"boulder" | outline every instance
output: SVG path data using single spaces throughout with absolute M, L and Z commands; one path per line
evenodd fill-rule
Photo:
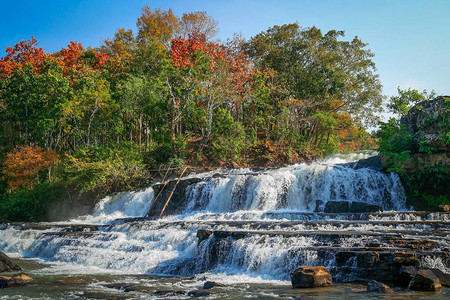
M 450 205 L 446 204 L 448 205 L 439 205 L 439 210 L 443 212 L 450 212 Z
M 209 281 L 205 282 L 202 289 L 205 290 L 210 289 L 214 287 L 224 287 L 225 285 L 221 283 L 212 281 Z
M 360 202 L 352 201 L 349 207 L 349 212 L 351 213 L 370 212 L 376 212 L 383 211 L 383 209 L 379 206 L 377 205 Z
M 7 255 L 2 252 L 0 252 L 0 273 L 5 272 L 18 271 L 22 270 L 17 264 L 10 259 Z
M 436 291 L 440 290 L 442 286 L 438 277 L 430 270 L 419 270 L 415 276 L 411 281 L 409 285 L 409 289 L 411 290 L 426 291 Z
M 328 269 L 322 266 L 313 266 L 315 267 L 307 266 L 302 266 L 290 274 L 293 289 L 294 288 L 304 288 L 323 287 L 332 285 L 332 277 Z
M 430 269 L 439 279 L 442 285 L 443 286 L 450 287 L 450 275 L 448 274 L 443 273 L 441 270 L 437 269 Z
M 373 212 L 384 211 L 381 207 L 377 205 L 367 203 L 355 201 L 328 201 L 325 205 L 324 212 L 329 213 L 346 213 L 350 212 L 350 213 Z
M 384 168 L 384 166 L 382 162 L 381 157 L 381 156 L 376 155 L 378 156 L 373 156 L 366 159 L 362 159 L 356 162 L 352 167 L 355 169 L 368 168 L 372 169 L 376 171 L 382 171 Z
M 28 275 L 24 273 L 20 273 L 13 276 L 0 276 L 0 287 L 3 288 L 17 286 L 23 286 L 29 283 L 33 282 L 33 278 Z
M 388 286 L 380 282 L 373 280 L 374 281 L 370 281 L 367 286 L 367 292 L 372 293 L 391 294 L 395 292 Z
M 349 202 L 347 201 L 329 201 L 325 204 L 324 211 L 326 213 L 347 213 L 349 210 Z

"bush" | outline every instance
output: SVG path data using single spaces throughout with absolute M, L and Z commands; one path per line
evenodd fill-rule
M 76 184 L 82 191 L 88 191 L 97 190 L 102 194 L 130 189 L 137 187 L 145 183 L 149 176 L 141 154 L 137 152 L 127 149 L 114 149 L 98 147 L 97 148 L 83 149 L 79 150 L 74 156 L 67 155 L 63 162 L 64 170 L 64 176 L 68 182 Z
M 234 122 L 233 118 L 226 109 L 219 108 L 214 113 L 212 128 L 210 154 L 211 158 L 216 161 L 224 159 L 229 160 L 235 160 L 239 158 L 241 154 L 241 151 L 246 147 L 245 138 L 245 133 L 242 124 L 239 122 Z
M 21 221 L 38 222 L 46 220 L 46 211 L 49 204 L 60 197 L 64 191 L 62 186 L 48 183 L 37 184 L 33 189 L 26 189 L 6 195 L 0 200 L 0 218 L 15 222 Z

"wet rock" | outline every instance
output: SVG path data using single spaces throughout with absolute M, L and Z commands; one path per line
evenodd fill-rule
M 349 202 L 347 201 L 329 201 L 325 204 L 324 211 L 326 213 L 345 213 L 349 211 Z
M 126 292 L 128 292 L 135 291 L 135 290 L 132 286 L 121 283 L 113 283 L 109 284 L 106 284 L 105 287 L 112 288 Z
M 321 200 L 316 200 L 315 202 L 316 206 L 315 207 L 314 212 L 322 212 L 323 210 L 323 206 L 324 202 Z
M 3 277 L 4 276 L 0 276 L 0 288 L 7 288 L 8 286 L 8 279 Z
M 221 283 L 212 281 L 209 281 L 205 282 L 202 289 L 205 290 L 210 289 L 214 287 L 224 287 L 225 285 Z
M 24 273 L 20 273 L 13 276 L 0 276 L 0 287 L 4 288 L 9 287 L 23 286 L 29 283 L 33 282 L 33 278 L 28 275 Z
M 353 201 L 350 205 L 349 208 L 349 212 L 353 213 L 364 212 L 376 212 L 383 211 L 383 210 L 380 206 L 366 203 Z
M 394 262 L 403 266 L 410 266 L 415 265 L 419 262 L 419 258 L 417 254 L 416 253 L 404 252 L 396 252 L 394 255 Z
M 187 295 L 193 297 L 201 297 L 208 296 L 212 294 L 215 294 L 216 292 L 212 290 L 206 290 L 201 289 L 197 290 L 189 291 Z
M 409 289 L 411 290 L 428 291 L 436 291 L 440 290 L 442 286 L 438 277 L 430 270 L 419 270 L 416 275 L 412 280 L 409 285 Z
M 448 274 L 443 273 L 441 270 L 437 269 L 430 269 L 439 279 L 442 285 L 443 286 L 450 287 L 450 275 Z
M 0 253 L 0 273 L 5 272 L 18 271 L 22 270 L 19 266 L 8 257 L 5 253 L 1 252 Z
M 381 160 L 381 156 L 374 156 L 366 159 L 362 159 L 355 163 L 352 167 L 355 169 L 368 168 L 378 171 L 380 171 L 384 169 L 384 166 Z
M 153 293 L 153 295 L 158 296 L 178 296 L 183 295 L 186 293 L 182 291 L 170 290 L 161 290 Z
M 373 280 L 374 281 L 370 281 L 367 286 L 367 292 L 372 293 L 391 294 L 395 292 L 388 286 L 387 285 L 377 281 Z
M 201 229 L 197 231 L 197 236 L 199 244 L 200 243 L 205 240 L 209 238 L 213 233 L 211 230 Z
M 442 212 L 450 212 L 450 205 L 446 204 L 448 205 L 439 205 L 439 210 Z
M 321 287 L 330 286 L 332 283 L 332 277 L 328 269 L 322 266 L 317 266 L 313 267 L 309 266 L 302 266 L 290 274 L 293 289 L 294 288 L 304 288 Z
M 405 266 L 401 268 L 399 273 L 398 282 L 399 285 L 406 288 L 410 283 L 415 276 L 416 276 L 418 272 L 418 268 L 417 268 L 413 266 Z

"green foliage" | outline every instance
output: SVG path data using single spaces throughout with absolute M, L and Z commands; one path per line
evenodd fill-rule
M 419 209 L 430 208 L 435 208 L 440 205 L 449 204 L 450 194 L 450 190 L 446 187 L 450 186 L 450 170 L 443 165 L 437 165 L 437 166 L 413 172 L 414 173 L 401 173 L 400 177 L 409 201 L 414 206 Z
M 225 159 L 236 160 L 245 146 L 245 133 L 242 124 L 234 121 L 230 114 L 226 109 L 219 108 L 214 111 L 214 115 L 212 127 L 211 142 L 211 150 L 210 155 L 216 161 Z
M 387 106 L 391 112 L 401 116 L 406 115 L 411 108 L 418 103 L 422 101 L 433 99 L 436 95 L 433 90 L 429 95 L 425 89 L 421 92 L 414 89 L 402 90 L 398 86 L 397 91 L 399 95 L 391 97 Z
M 412 137 L 410 133 L 400 123 L 398 119 L 391 118 L 387 123 L 380 122 L 381 129 L 375 134 L 379 139 L 379 151 L 383 154 L 389 155 L 389 153 L 399 153 L 411 150 Z
M 89 148 L 81 149 L 73 156 L 68 155 L 62 163 L 64 169 L 64 173 L 63 177 L 70 183 L 74 183 L 83 191 L 96 190 L 103 194 L 130 189 L 143 184 L 149 176 L 146 171 L 146 167 L 140 154 L 127 148 L 121 149 L 116 149 L 97 147 L 95 148 Z
M 48 183 L 44 183 L 37 185 L 32 189 L 26 189 L 10 194 L 4 195 L 3 199 L 0 198 L 0 219 L 5 219 L 11 221 L 24 221 L 35 222 L 46 221 L 46 211 L 48 204 L 60 197 L 64 191 L 61 186 Z

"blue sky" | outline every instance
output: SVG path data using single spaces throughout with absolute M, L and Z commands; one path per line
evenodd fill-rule
M 33 0 L 0 0 L 2 9 L 0 15 L 0 56 L 4 56 L 6 47 L 33 36 L 46 51 L 53 52 L 65 47 L 71 40 L 81 42 L 86 46 L 98 47 L 102 40 L 113 35 L 116 29 L 121 27 L 135 29 L 135 24 L 143 6 L 147 5 L 153 8 L 172 9 L 176 15 L 181 15 L 185 12 L 198 11 L 205 11 L 219 23 L 219 38 L 224 40 L 232 37 L 234 33 L 239 33 L 248 38 L 275 25 L 297 22 L 303 27 L 316 26 L 324 32 L 333 29 L 345 31 L 347 40 L 357 36 L 375 53 L 375 61 L 384 89 L 384 94 L 388 96 L 395 95 L 397 87 L 433 90 L 442 95 L 450 95 L 450 5 L 450 0 L 263 0 L 208 0 L 168 0 L 164 1 L 118 0 Z

